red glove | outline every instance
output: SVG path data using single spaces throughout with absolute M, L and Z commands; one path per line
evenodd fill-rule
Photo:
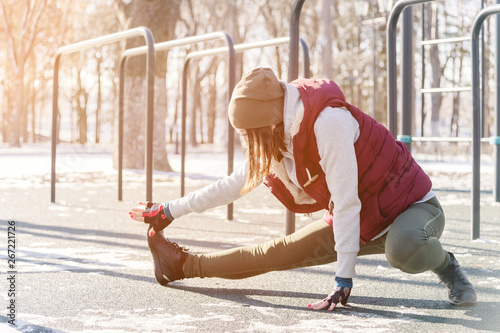
M 150 232 L 150 236 L 154 235 L 154 233 L 162 230 L 168 226 L 172 221 L 165 215 L 164 209 L 166 204 L 162 203 L 153 203 L 148 202 L 139 204 L 143 207 L 133 208 L 129 213 L 130 217 L 134 220 L 146 223 L 150 225 L 152 229 Z

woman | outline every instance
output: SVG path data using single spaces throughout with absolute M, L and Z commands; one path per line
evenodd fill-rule
M 443 211 L 431 188 L 431 181 L 401 142 L 395 140 L 387 129 L 346 101 L 339 87 L 330 80 L 301 79 L 288 83 L 279 81 L 269 68 L 256 68 L 241 79 L 234 90 L 228 110 L 230 123 L 246 139 L 248 160 L 246 166 L 229 176 L 179 199 L 166 203 L 149 204 L 132 209 L 129 213 L 132 219 L 150 224 L 148 231 L 148 244 L 153 256 L 157 281 L 163 285 L 178 279 L 197 277 L 244 278 L 273 271 L 337 262 L 334 288 L 327 297 L 308 306 L 314 310 L 324 309 L 333 310 L 338 303 L 346 304 L 352 288 L 357 256 L 384 253 L 390 265 L 411 274 L 432 270 L 448 288 L 450 304 L 468 306 L 476 303 L 476 293 L 453 255 L 443 249 L 439 240 L 444 227 Z M 325 217 L 288 236 L 259 245 L 243 247 L 207 254 L 192 254 L 164 238 L 160 231 L 180 216 L 230 203 L 259 185 L 262 181 L 287 208 L 296 213 L 308 213 L 325 209 Z

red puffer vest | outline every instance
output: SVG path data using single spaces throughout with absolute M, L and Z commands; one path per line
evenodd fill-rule
M 317 202 L 313 204 L 297 204 L 292 195 L 281 181 L 273 175 L 266 177 L 264 183 L 285 207 L 294 213 L 309 213 L 329 208 L 331 195 L 326 184 L 325 175 L 319 163 L 320 159 L 314 132 L 314 124 L 321 111 L 327 107 L 346 107 L 360 125 L 360 136 L 354 145 L 358 167 L 358 194 L 361 202 L 360 223 L 360 240 L 365 244 L 390 225 L 394 219 L 413 203 L 421 199 L 430 191 L 432 184 L 430 179 L 415 161 L 404 144 L 395 140 L 391 133 L 383 126 L 354 106 L 347 103 L 341 90 L 333 81 L 317 79 L 300 79 L 291 82 L 299 91 L 304 107 L 304 116 L 297 134 L 293 138 L 293 150 L 298 181 L 304 191 Z M 305 186 L 309 179 L 306 168 L 315 179 L 312 183 Z M 327 212 L 324 220 L 332 224 L 332 215 Z

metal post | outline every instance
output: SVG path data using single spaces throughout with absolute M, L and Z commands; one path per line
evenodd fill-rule
M 54 67 L 53 97 L 52 120 L 51 169 L 51 202 L 55 202 L 56 164 L 57 143 L 59 134 L 58 127 L 58 117 L 59 113 L 58 104 L 59 73 L 60 57 L 64 54 L 68 54 L 90 48 L 121 41 L 127 39 L 141 36 L 145 39 L 147 50 L 147 77 L 148 91 L 147 110 L 148 118 L 147 130 L 152 127 L 152 123 L 148 123 L 152 119 L 154 104 L 152 103 L 154 99 L 154 51 L 153 47 L 154 41 L 153 35 L 149 29 L 144 27 L 138 27 L 132 29 L 64 46 L 59 48 L 56 53 Z M 152 139 L 153 133 L 151 132 L 146 134 L 147 138 L 146 145 L 146 192 L 147 200 L 150 200 L 152 196 Z
M 389 130 L 395 138 L 397 135 L 397 80 L 396 47 L 396 41 L 397 23 L 403 9 L 410 5 L 432 1 L 434 0 L 401 0 L 395 4 L 390 14 L 387 26 L 387 53 L 388 99 L 387 107 L 388 105 L 388 126 Z
M 471 231 L 473 240 L 480 238 L 480 154 L 481 132 L 481 109 L 480 104 L 481 100 L 480 91 L 479 48 L 479 35 L 485 19 L 491 15 L 500 13 L 500 5 L 494 5 L 481 10 L 474 21 L 471 38 L 472 46 L 472 98 L 473 102 L 472 129 L 472 200 L 471 204 L 472 208 L 472 220 Z
M 481 71 L 480 69 L 481 77 L 481 90 L 480 88 L 481 94 L 481 136 L 482 138 L 487 135 L 486 130 L 485 107 L 485 95 L 486 77 L 486 73 L 485 40 L 485 30 L 483 26 L 481 29 L 481 52 L 480 50 L 481 58 Z M 481 0 L 481 9 L 484 9 L 485 5 L 484 0 Z
M 372 112 L 371 116 L 375 119 L 376 115 L 377 105 L 377 77 L 378 79 L 377 70 L 377 26 L 375 22 L 373 22 L 372 25 L 372 31 L 373 35 L 372 38 L 373 46 L 372 53 L 373 51 L 372 64 L 372 73 L 373 77 L 372 82 L 373 80 L 372 95 Z M 373 13 L 372 18 L 373 21 L 375 17 Z
M 310 78 L 310 65 L 309 48 L 308 44 L 301 38 L 300 39 L 300 43 L 302 48 L 303 54 L 304 75 L 304 78 Z
M 496 138 L 500 138 L 500 15 L 497 15 L 496 18 L 496 70 L 496 86 L 495 123 L 495 132 L 494 134 Z M 494 150 L 495 170 L 495 175 L 494 198 L 495 202 L 500 202 L 500 142 L 495 144 Z M 500 4 L 500 0 L 497 0 L 497 4 Z
M 51 152 L 51 202 L 54 203 L 55 201 L 55 195 L 56 173 L 56 151 L 57 147 L 59 130 L 58 129 L 58 103 L 58 88 L 59 73 L 58 69 L 59 67 L 61 54 L 57 53 L 55 58 L 53 80 L 53 90 L 52 113 L 52 119 Z
M 306 0 L 295 0 L 292 6 L 292 8 L 289 26 L 290 41 L 289 52 L 289 59 L 288 82 L 292 81 L 298 78 L 299 39 L 299 28 L 300 16 L 303 5 Z M 285 211 L 285 234 L 288 235 L 295 231 L 295 214 L 287 209 Z
M 146 104 L 147 114 L 146 144 L 146 154 L 145 158 L 146 174 L 146 201 L 153 202 L 152 190 L 153 170 L 153 146 L 154 114 L 154 81 L 155 77 L 154 52 L 154 41 L 152 40 L 148 45 L 148 50 L 146 66 L 147 72 L 147 100 Z
M 425 89 L 425 76 L 426 72 L 425 61 L 425 45 L 421 44 L 421 59 L 422 57 L 421 66 L 422 66 L 421 73 L 421 89 Z M 424 125 L 425 113 L 424 115 L 425 107 L 425 95 L 421 91 L 421 127 L 420 136 L 423 137 L 424 135 Z M 426 24 L 425 17 L 425 4 L 421 4 L 421 20 L 422 28 L 421 26 L 422 41 L 426 40 L 425 39 L 425 30 L 426 32 L 425 25 Z
M 186 143 L 186 125 L 187 103 L 187 78 L 190 60 L 194 58 L 193 53 L 187 55 L 183 68 L 182 85 L 182 99 L 181 144 L 181 196 L 184 196 L 185 188 L 185 165 Z M 224 34 L 228 52 L 228 101 L 230 100 L 235 84 L 235 57 L 234 44 L 233 40 L 229 34 L 225 33 Z M 234 150 L 234 130 L 228 119 L 227 125 L 228 127 L 228 155 L 227 159 L 228 163 L 228 168 L 227 172 L 229 176 L 233 172 Z M 227 216 L 228 220 L 233 220 L 233 205 L 232 203 L 227 206 Z
M 123 127 L 124 102 L 123 98 L 124 94 L 124 70 L 126 62 L 122 58 L 119 67 L 119 95 L 118 124 L 118 185 L 118 200 L 120 201 L 122 200 L 123 166 Z
M 413 43 L 413 12 L 412 7 L 407 7 L 403 13 L 403 28 L 402 71 L 402 82 L 403 86 L 402 93 L 402 133 L 403 137 L 410 138 L 410 140 L 405 140 L 405 144 L 411 152 L 411 140 L 414 109 L 413 96 L 414 84 L 413 80 L 414 76 L 414 66 Z
M 289 59 L 288 82 L 292 81 L 298 78 L 299 50 L 299 26 L 301 11 L 305 0 L 295 0 L 292 6 L 292 8 L 289 26 L 289 33 L 290 37 L 289 46 Z
M 119 121 L 118 128 L 119 128 L 118 139 L 118 200 L 122 201 L 123 161 L 123 111 L 124 105 L 123 101 L 124 95 L 124 75 L 126 62 L 129 58 L 147 54 L 149 50 L 147 46 L 134 48 L 125 50 L 120 59 L 119 72 L 119 114 L 118 121 Z M 225 41 L 227 37 L 227 33 L 223 32 L 215 32 L 211 33 L 174 40 L 157 43 L 153 45 L 154 50 L 155 52 L 166 51 L 174 47 L 183 46 L 196 43 L 211 41 L 219 39 Z

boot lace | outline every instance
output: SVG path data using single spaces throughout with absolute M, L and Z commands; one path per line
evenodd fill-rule
M 189 250 L 189 248 L 182 246 L 179 245 L 175 242 L 171 242 L 168 238 L 167 241 L 167 245 L 172 248 L 177 252 L 183 252 L 187 253 Z

